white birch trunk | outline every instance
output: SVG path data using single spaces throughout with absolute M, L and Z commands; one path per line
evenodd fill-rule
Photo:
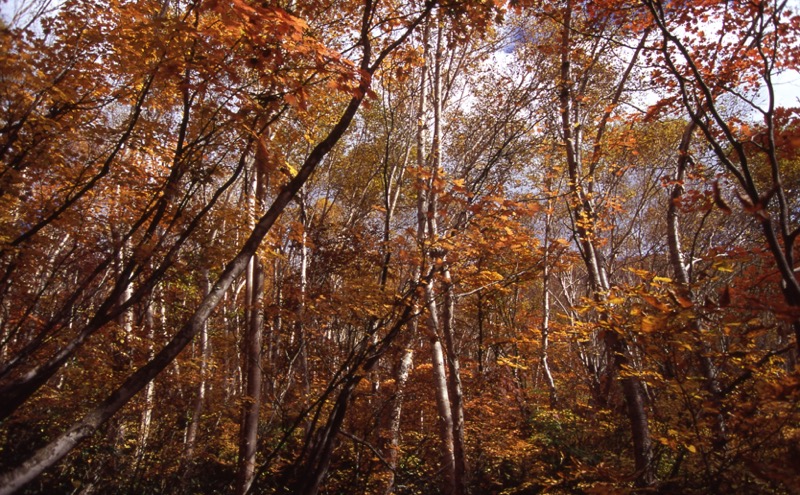
M 405 393 L 405 387 L 413 361 L 414 349 L 406 349 L 401 360 L 395 383 L 395 391 L 390 421 L 390 431 L 391 437 L 387 459 L 390 469 L 385 495 L 391 495 L 394 491 L 395 472 L 400 452 L 400 432 L 402 409 Z

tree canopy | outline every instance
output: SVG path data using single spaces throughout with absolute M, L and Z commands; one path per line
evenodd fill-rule
M 2 4 L 0 30 L 0 493 L 269 494 L 797 493 L 800 482 L 800 260 L 800 108 L 792 79 L 800 76 L 800 13 L 781 0 L 636 1 L 242 0 L 21 0 Z

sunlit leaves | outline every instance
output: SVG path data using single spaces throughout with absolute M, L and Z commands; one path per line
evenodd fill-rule
M 639 3 L 610 1 L 576 4 L 567 78 L 561 80 L 563 3 L 514 2 L 510 10 L 491 2 L 450 2 L 435 13 L 446 50 L 442 164 L 409 166 L 429 151 L 414 135 L 432 119 L 417 109 L 423 49 L 414 35 L 373 74 L 355 67 L 364 50 L 390 47 L 424 5 L 420 2 L 376 2 L 362 43 L 363 2 L 149 1 L 69 2 L 25 30 L 14 25 L 0 31 L 0 157 L 0 342 L 5 357 L 35 347 L 5 379 L 21 376 L 67 344 L 90 323 L 135 298 L 126 310 L 109 318 L 7 426 L 2 463 L 15 464 L 22 450 L 64 427 L 165 343 L 191 314 L 217 272 L 233 257 L 270 200 L 297 175 L 304 158 L 338 120 L 337 110 L 354 96 L 370 103 L 273 227 L 257 254 L 267 273 L 263 356 L 264 404 L 258 455 L 265 460 L 258 490 L 269 492 L 302 477 L 297 459 L 312 448 L 348 372 L 360 376 L 335 443 L 325 491 L 383 492 L 392 472 L 399 492 L 427 494 L 438 481 L 437 413 L 431 391 L 432 367 L 418 352 L 404 393 L 397 466 L 389 470 L 389 413 L 401 391 L 394 374 L 403 352 L 425 348 L 429 336 L 414 328 L 427 311 L 415 306 L 380 359 L 364 367 L 354 356 L 386 337 L 404 307 L 423 293 L 415 273 L 431 274 L 437 303 L 452 283 L 456 311 L 453 319 L 465 393 L 466 435 L 474 492 L 501 493 L 532 491 L 605 493 L 631 491 L 634 474 L 621 380 L 638 380 L 655 444 L 658 491 L 787 491 L 796 473 L 784 463 L 796 451 L 798 387 L 790 326 L 800 317 L 750 220 L 798 219 L 798 111 L 779 108 L 756 119 L 719 96 L 748 98 L 763 84 L 765 71 L 795 67 L 798 20 L 792 12 L 773 17 L 768 3 L 672 2 L 661 5 L 677 39 L 691 48 L 696 72 L 673 47 L 661 52 L 650 16 Z M 156 379 L 154 397 L 139 397 L 111 424 L 44 481 L 74 490 L 95 479 L 102 490 L 121 480 L 143 491 L 223 492 L 233 478 L 242 394 L 242 344 L 249 308 L 245 278 L 239 276 L 207 323 L 209 353 L 196 341 Z M 715 158 L 704 141 L 678 151 L 686 119 L 676 111 L 683 82 L 691 107 L 710 119 L 700 78 L 724 111 L 703 137 L 726 141 Z M 690 282 L 680 284 L 664 232 L 669 200 L 682 222 L 678 233 Z M 644 46 L 651 72 L 637 71 L 614 98 L 627 55 L 647 27 L 653 29 Z M 201 384 L 207 384 L 193 461 L 185 460 L 188 430 Z M 438 220 L 438 231 L 418 237 L 416 198 L 438 199 L 425 216 Z M 720 171 L 722 157 L 738 168 L 746 161 L 756 194 Z M 594 286 L 585 264 L 589 246 L 609 281 Z M 636 94 L 648 94 L 652 83 L 666 96 L 648 111 Z M 149 410 L 154 418 L 146 446 L 139 445 L 142 419 Z M 571 177 L 564 149 L 575 143 L 581 156 Z M 551 402 L 543 362 L 546 356 L 560 400 Z M 674 163 L 690 157 L 684 177 L 675 178 Z M 792 231 L 776 243 L 792 255 Z M 559 109 L 559 95 L 567 86 L 570 105 Z M 511 23 L 507 33 L 494 24 L 501 16 Z M 610 348 L 612 338 L 625 339 L 626 348 Z

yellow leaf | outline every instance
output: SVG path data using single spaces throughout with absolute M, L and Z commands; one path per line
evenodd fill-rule
M 649 272 L 645 270 L 637 269 L 633 268 L 629 268 L 628 271 L 640 277 L 644 278 L 649 275 Z
M 657 298 L 652 296 L 644 294 L 640 297 L 650 305 L 659 310 L 663 312 L 668 312 L 670 309 L 670 307 L 657 299 Z
M 297 169 L 294 168 L 288 161 L 284 161 L 284 166 L 280 168 L 280 171 L 286 176 L 290 178 L 294 178 L 297 174 Z
M 652 332 L 658 329 L 660 320 L 651 316 L 647 316 L 642 319 L 641 324 L 641 328 L 643 332 L 648 333 Z
M 480 276 L 485 277 L 493 281 L 499 281 L 504 279 L 504 276 L 498 272 L 486 270 L 482 270 L 479 274 Z

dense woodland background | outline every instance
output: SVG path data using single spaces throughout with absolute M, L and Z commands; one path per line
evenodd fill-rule
M 797 239 L 800 231 L 800 103 L 791 92 L 800 60 L 800 17 L 780 0 L 623 0 L 581 1 L 219 0 L 3 1 L 0 66 L 0 493 L 271 494 L 800 493 L 800 289 Z

